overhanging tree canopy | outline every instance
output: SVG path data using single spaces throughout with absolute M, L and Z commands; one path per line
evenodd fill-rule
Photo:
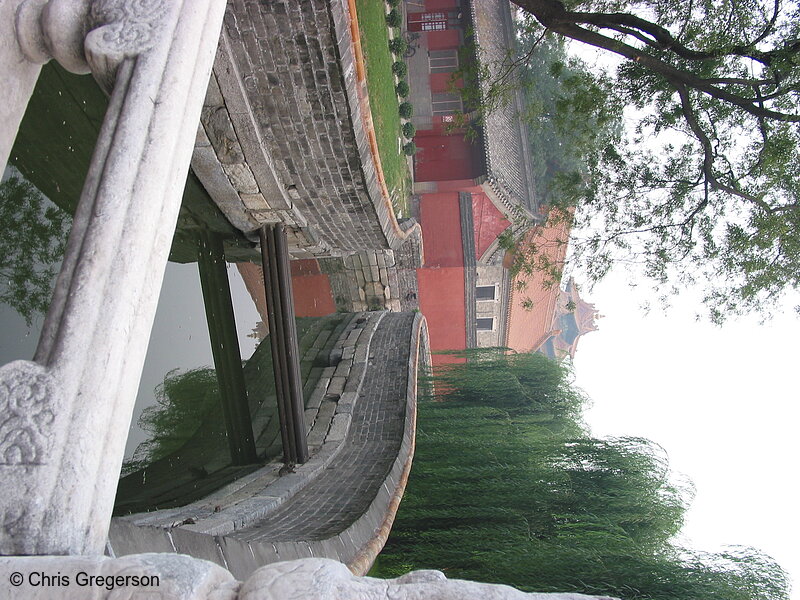
M 622 59 L 614 77 L 599 76 L 595 85 L 605 90 L 605 102 L 595 102 L 597 115 L 624 104 L 628 135 L 615 140 L 601 135 L 596 150 L 598 159 L 580 172 L 565 173 L 556 180 L 558 203 L 579 207 L 576 224 L 592 227 L 576 244 L 576 260 L 594 280 L 604 276 L 615 258 L 640 262 L 647 274 L 663 285 L 673 279 L 710 282 L 705 297 L 712 319 L 721 320 L 728 314 L 766 308 L 788 289 L 800 289 L 800 155 L 800 11 L 796 2 L 777 0 L 640 1 L 598 0 L 563 2 L 559 0 L 514 0 L 527 14 L 518 61 L 526 61 L 532 46 L 551 32 L 611 53 Z

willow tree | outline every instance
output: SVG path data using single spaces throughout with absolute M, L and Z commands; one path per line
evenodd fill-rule
M 13 175 L 0 184 L 0 229 L 0 301 L 15 310 L 30 327 L 35 317 L 44 315 L 50 303 L 58 265 L 62 259 L 71 222 L 70 216 L 51 203 L 30 182 Z
M 593 280 L 604 276 L 616 259 L 636 263 L 658 284 L 703 282 L 710 315 L 717 322 L 730 314 L 766 309 L 787 290 L 800 288 L 800 40 L 800 9 L 792 0 L 719 0 L 676 2 L 672 0 L 512 0 L 522 9 L 527 36 L 512 64 L 525 63 L 537 41 L 555 35 L 616 58 L 613 74 L 597 78 L 605 96 L 593 103 L 599 113 L 611 106 L 626 107 L 627 135 L 598 144 L 595 163 L 584 173 L 571 173 L 560 182 L 560 204 L 579 208 L 575 218 L 584 235 L 575 240 L 575 260 Z
M 628 600 L 789 600 L 787 574 L 772 560 L 752 548 L 732 548 L 720 553 L 698 553 L 676 546 L 673 537 L 680 529 L 692 490 L 671 477 L 664 450 L 640 438 L 595 439 L 568 417 L 520 414 L 496 407 L 488 396 L 485 403 L 454 401 L 420 403 L 414 467 L 390 537 L 378 561 L 378 575 L 396 576 L 415 568 L 439 569 L 454 577 L 509 584 L 527 591 L 569 591 L 612 596 Z
M 509 353 L 507 348 L 482 348 L 451 352 L 457 356 L 466 358 L 468 362 L 442 365 L 436 367 L 428 380 L 434 384 L 440 399 L 476 406 L 491 406 L 508 410 L 515 414 L 540 414 L 566 416 L 577 416 L 587 401 L 583 392 L 572 384 L 573 377 L 568 365 L 554 361 L 539 353 Z

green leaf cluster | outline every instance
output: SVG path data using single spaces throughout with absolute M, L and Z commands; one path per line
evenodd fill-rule
M 0 301 L 8 305 L 26 320 L 26 324 L 30 327 L 35 316 L 44 314 L 49 306 L 58 265 L 62 259 L 71 222 L 70 216 L 46 199 L 31 183 L 13 175 L 0 183 L 0 227 L 4 233 L 0 237 Z
M 150 435 L 148 439 L 138 445 L 133 455 L 124 465 L 123 474 L 127 474 L 168 456 L 182 447 L 198 431 L 204 420 L 211 411 L 220 410 L 220 398 L 218 378 L 213 368 L 198 368 L 182 372 L 176 369 L 167 373 L 162 383 L 155 390 L 156 403 L 144 409 L 139 418 L 139 426 Z
M 481 80 L 491 82 L 481 94 L 484 110 L 493 110 L 495 90 L 523 88 L 526 98 L 536 191 L 541 204 L 575 210 L 570 261 L 576 272 L 593 282 L 603 278 L 614 264 L 624 263 L 634 280 L 649 279 L 663 300 L 680 286 L 701 287 L 710 318 L 721 323 L 727 316 L 756 311 L 768 316 L 786 291 L 800 289 L 796 256 L 800 238 L 796 224 L 800 207 L 800 14 L 797 1 L 745 0 L 677 3 L 669 0 L 514 0 L 525 11 L 517 38 L 519 43 L 500 64 L 482 65 Z M 605 67 L 587 66 L 565 52 L 565 39 L 585 57 L 605 55 Z
M 691 484 L 674 482 L 664 450 L 648 440 L 632 437 L 600 439 L 592 437 L 580 419 L 586 397 L 570 383 L 570 369 L 547 359 L 508 354 L 497 348 L 456 354 L 463 362 L 441 367 L 422 382 L 421 389 L 435 388 L 436 395 L 420 402 L 414 467 L 390 537 L 381 555 L 375 575 L 394 577 L 413 569 L 439 569 L 450 577 L 509 584 L 526 591 L 566 591 L 615 596 L 627 600 L 788 600 L 788 577 L 776 563 L 754 549 L 735 547 L 714 555 L 686 550 L 674 543 L 693 493 Z

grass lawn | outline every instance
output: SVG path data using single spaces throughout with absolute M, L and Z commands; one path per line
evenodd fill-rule
M 361 44 L 365 59 L 370 105 L 384 177 L 391 196 L 395 211 L 405 217 L 409 216 L 408 199 L 410 192 L 410 177 L 405 156 L 399 150 L 398 140 L 402 135 L 394 78 L 391 68 L 394 59 L 388 47 L 388 27 L 385 20 L 385 3 L 380 0 L 356 0 L 358 20 L 361 36 Z

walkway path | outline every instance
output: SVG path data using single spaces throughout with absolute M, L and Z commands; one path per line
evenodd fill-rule
M 425 365 L 429 361 L 426 324 L 419 312 L 371 312 L 352 315 L 329 358 L 337 365 L 323 368 L 318 384 L 308 397 L 306 416 L 311 460 L 286 474 L 279 463 L 271 463 L 198 501 L 182 507 L 126 516 L 112 520 L 108 552 L 117 555 L 157 551 L 179 552 L 217 562 L 241 579 L 268 563 L 310 556 L 336 558 L 358 573 L 366 572 L 388 536 L 409 472 L 413 453 L 416 411 L 416 378 L 419 361 Z
M 340 533 L 367 510 L 397 458 L 404 433 L 410 336 L 415 313 L 386 314 L 371 343 L 369 367 L 353 410 L 351 427 L 342 450 L 320 476 L 269 516 L 231 534 L 235 538 L 250 542 L 307 541 L 326 539 Z

